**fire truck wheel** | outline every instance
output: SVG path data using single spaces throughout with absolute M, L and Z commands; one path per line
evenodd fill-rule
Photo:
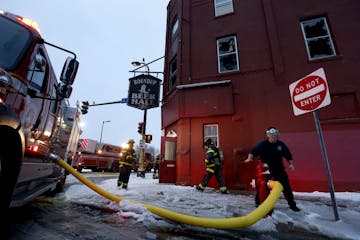
M 119 164 L 117 163 L 113 163 L 111 167 L 111 171 L 114 172 L 119 172 Z
M 0 136 L 1 134 L 0 143 L 0 189 L 1 193 L 0 204 L 0 212 L 2 213 L 6 212 L 8 208 L 11 201 L 11 197 L 14 190 L 18 175 L 20 170 L 20 166 L 22 158 L 22 146 L 21 141 L 19 137 L 18 132 L 14 132 L 14 130 L 4 127 L 0 127 Z

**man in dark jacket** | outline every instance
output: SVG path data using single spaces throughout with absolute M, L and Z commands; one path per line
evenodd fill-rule
M 283 162 L 283 157 L 288 161 L 290 170 L 294 171 L 295 169 L 292 158 L 292 155 L 289 149 L 284 142 L 278 140 L 279 132 L 275 127 L 269 127 L 265 132 L 267 139 L 259 142 L 250 152 L 245 162 L 249 162 L 253 160 L 254 157 L 260 157 L 261 161 L 267 164 L 271 175 L 275 181 L 277 181 L 281 183 L 283 187 L 283 194 L 287 201 L 290 208 L 294 211 L 301 211 L 296 205 L 290 184 L 289 179 L 284 167 Z
M 132 139 L 131 138 L 128 142 L 128 147 L 124 148 L 121 153 L 121 159 L 119 162 L 119 176 L 117 184 L 120 188 L 121 184 L 123 189 L 127 189 L 130 176 L 133 164 L 136 160 L 135 150 L 133 148 L 134 144 L 134 140 Z
M 206 157 L 205 162 L 206 171 L 201 183 L 195 188 L 200 191 L 204 191 L 209 181 L 212 177 L 214 174 L 220 186 L 220 192 L 227 195 L 228 191 L 222 174 L 222 167 L 221 169 L 222 162 L 220 157 L 220 153 L 218 148 L 213 144 L 211 139 L 210 138 L 205 141 L 204 145 L 207 149 Z

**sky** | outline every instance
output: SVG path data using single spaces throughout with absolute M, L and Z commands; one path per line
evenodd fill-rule
M 104 103 L 119 101 L 123 98 L 127 98 L 129 83 L 128 79 L 134 76 L 130 71 L 136 68 L 130 62 L 143 60 L 147 63 L 164 56 L 167 6 L 168 0 L 154 0 L 150 1 L 142 0 L 121 1 L 117 0 L 54 0 L 50 1 L 40 0 L 2 0 L 0 9 L 35 20 L 39 25 L 42 36 L 46 41 L 60 46 L 76 53 L 77 58 L 80 63 L 69 102 L 71 107 L 75 107 L 78 102 L 87 101 L 91 104 Z M 102 135 L 102 142 L 116 145 L 120 145 L 130 139 L 134 139 L 138 143 L 141 137 L 137 132 L 138 123 L 143 121 L 144 111 L 122 104 L 112 104 L 110 105 L 90 107 L 88 113 L 80 118 L 85 124 L 82 128 L 83 132 L 80 138 L 89 138 L 99 141 L 102 127 L 103 121 L 111 121 L 104 123 Z M 153 140 L 151 145 L 160 150 L 161 122 L 161 111 L 159 107 L 147 110 L 147 134 L 153 134 Z M 58 80 L 64 61 L 68 55 L 51 47 L 47 47 Z M 149 65 L 150 71 L 163 72 L 163 59 Z M 162 80 L 163 74 L 153 75 Z
M 273 214 L 246 228 L 230 230 L 223 230 L 204 228 L 179 224 L 175 222 L 168 221 L 149 212 L 141 203 L 149 204 L 185 214 L 195 216 L 217 218 L 228 218 L 236 216 L 245 216 L 254 209 L 254 194 L 220 194 L 218 190 L 213 188 L 206 188 L 204 192 L 200 192 L 189 186 L 182 186 L 171 184 L 159 184 L 158 179 L 152 179 L 152 173 L 147 173 L 145 178 L 138 178 L 134 172 L 130 177 L 129 190 L 124 190 L 116 186 L 117 174 L 112 178 L 100 181 L 97 185 L 107 192 L 124 198 L 120 203 L 110 202 L 105 198 L 99 195 L 70 174 L 67 179 L 67 190 L 62 193 L 66 201 L 87 206 L 97 206 L 98 208 L 111 210 L 119 222 L 134 220 L 139 224 L 143 225 L 150 229 L 159 229 L 170 232 L 191 232 L 195 239 L 206 236 L 211 236 L 217 239 L 271 239 L 278 239 L 286 235 L 286 239 L 347 239 L 356 240 L 360 239 L 359 221 L 360 217 L 360 193 L 352 192 L 336 192 L 335 195 L 337 200 L 338 210 L 340 220 L 336 222 L 331 202 L 330 194 L 326 192 L 294 192 L 296 202 L 301 211 L 294 212 L 288 208 L 286 200 L 282 196 L 275 205 Z M 83 175 L 87 178 L 104 177 L 100 175 L 89 172 Z M 178 237 L 165 239 L 184 239 Z M 135 205 L 132 201 L 140 203 Z M 155 237 L 150 239 L 159 239 Z

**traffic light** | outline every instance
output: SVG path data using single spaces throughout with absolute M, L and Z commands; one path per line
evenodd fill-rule
M 81 110 L 82 114 L 86 114 L 88 111 L 89 102 L 87 101 L 82 101 L 82 103 Z
M 139 122 L 138 125 L 138 132 L 139 134 L 143 134 L 144 124 L 144 122 Z
M 151 134 L 147 134 L 146 136 L 145 134 L 145 142 L 147 143 L 151 143 L 152 139 L 152 135 Z

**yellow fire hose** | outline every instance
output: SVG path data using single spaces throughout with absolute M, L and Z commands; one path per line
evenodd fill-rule
M 169 210 L 159 207 L 147 204 L 141 204 L 151 212 L 161 217 L 177 222 L 185 224 L 190 225 L 208 228 L 221 229 L 232 229 L 236 228 L 247 227 L 255 223 L 264 217 L 273 208 L 280 196 L 283 189 L 282 185 L 276 181 L 271 181 L 269 184 L 271 191 L 269 195 L 264 202 L 246 216 L 235 217 L 231 218 L 205 218 L 194 216 L 187 215 Z M 93 183 L 69 165 L 63 160 L 60 159 L 56 162 L 61 166 L 90 188 L 102 196 L 111 200 L 118 203 L 124 199 L 124 198 L 118 196 L 108 192 Z M 138 204 L 138 202 L 132 201 L 131 202 Z

